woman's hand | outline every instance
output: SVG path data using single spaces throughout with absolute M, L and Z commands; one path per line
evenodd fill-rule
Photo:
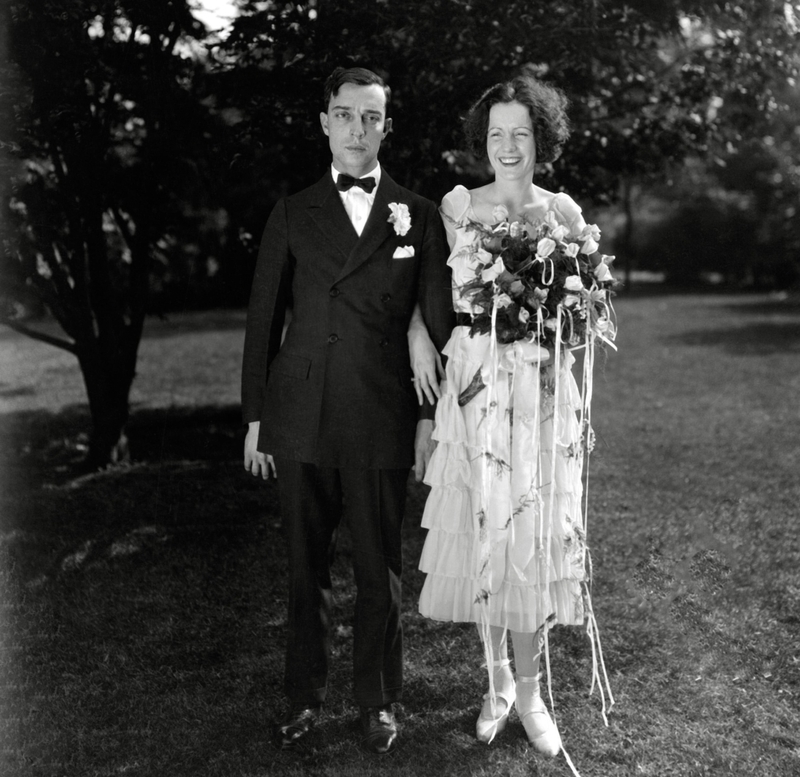
M 441 395 L 439 383 L 440 378 L 444 378 L 444 371 L 440 355 L 430 338 L 418 305 L 414 309 L 407 333 L 409 345 L 409 352 L 412 371 L 414 376 L 413 381 L 419 404 L 423 405 L 423 394 L 433 405 Z

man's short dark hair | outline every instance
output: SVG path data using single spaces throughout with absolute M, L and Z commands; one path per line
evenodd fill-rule
M 366 68 L 356 67 L 349 68 L 337 67 L 325 81 L 324 92 L 324 110 L 327 111 L 331 98 L 337 94 L 343 85 L 348 83 L 365 86 L 375 84 L 382 88 L 385 93 L 387 114 L 391 95 L 391 90 L 381 77 Z

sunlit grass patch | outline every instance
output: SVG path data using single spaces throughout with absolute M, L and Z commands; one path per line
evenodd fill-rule
M 75 409 L 0 417 L 3 438 L 0 531 L 0 773 L 15 777 L 131 774 L 182 777 L 421 775 L 569 775 L 565 760 L 545 761 L 528 747 L 516 714 L 491 748 L 474 740 L 474 724 L 486 682 L 476 630 L 469 624 L 433 624 L 415 611 L 422 580 L 416 566 L 425 533 L 418 526 L 427 489 L 410 482 L 404 545 L 405 696 L 400 708 L 401 746 L 395 755 L 377 761 L 360 750 L 351 686 L 353 584 L 348 551 L 352 538 L 343 530 L 334 572 L 336 591 L 330 700 L 320 726 L 296 753 L 279 752 L 270 744 L 270 723 L 281 711 L 287 575 L 275 486 L 251 479 L 240 465 L 241 434 L 236 406 L 214 407 L 220 387 L 202 382 L 202 322 L 150 341 L 131 425 L 134 465 L 79 479 L 71 475 L 85 414 Z M 800 772 L 800 499 L 797 391 L 800 387 L 800 312 L 769 298 L 668 296 L 618 300 L 620 353 L 610 355 L 596 375 L 594 417 L 598 443 L 591 460 L 589 536 L 594 564 L 593 599 L 616 704 L 604 727 L 598 697 L 589 695 L 591 651 L 581 630 L 557 627 L 550 637 L 555 713 L 568 751 L 584 777 L 699 776 L 792 777 Z M 220 328 L 215 336 L 215 364 L 235 382 L 241 334 L 240 328 Z M 192 395 L 181 408 L 161 404 L 173 383 Z M 157 405 L 147 407 L 147 376 L 157 376 Z

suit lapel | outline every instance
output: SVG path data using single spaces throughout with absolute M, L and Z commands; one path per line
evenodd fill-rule
M 342 255 L 342 262 L 348 259 L 359 241 L 359 237 L 349 218 L 330 174 L 328 172 L 313 188 L 308 210 L 311 217 L 325 236 L 338 250 Z
M 390 211 L 388 206 L 390 201 L 398 201 L 401 197 L 400 187 L 391 179 L 384 169 L 381 173 L 381 178 L 369 216 L 361 235 L 351 252 L 336 281 L 350 274 L 371 257 L 375 252 L 394 232 L 393 226 L 388 221 Z

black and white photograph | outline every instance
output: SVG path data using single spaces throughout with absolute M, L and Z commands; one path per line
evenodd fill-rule
M 794 777 L 800 773 L 800 1 L 766 0 L 5 0 L 0 5 L 0 773 L 5 777 Z

